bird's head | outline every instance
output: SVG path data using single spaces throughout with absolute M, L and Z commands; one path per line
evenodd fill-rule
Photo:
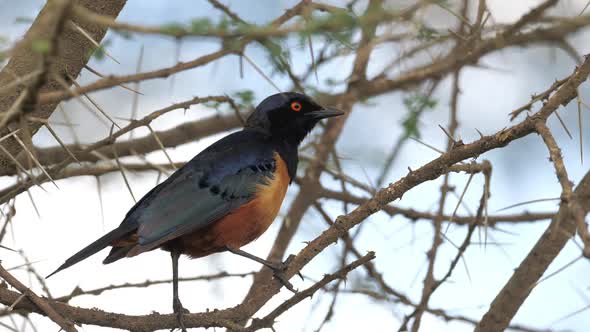
M 334 109 L 323 107 L 314 101 L 308 96 L 295 92 L 284 92 L 269 96 L 261 102 L 247 120 L 246 127 L 251 128 L 261 129 L 270 134 L 273 138 L 285 140 L 297 144 L 309 133 L 320 120 L 326 118 L 341 115 L 345 113 Z

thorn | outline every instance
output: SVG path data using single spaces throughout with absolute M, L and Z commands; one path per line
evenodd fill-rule
M 438 125 L 438 126 L 453 143 L 453 145 L 457 143 L 456 141 L 444 127 L 439 124 Z
M 120 64 L 120 62 L 118 61 L 106 51 L 107 50 L 103 47 L 96 41 L 82 28 L 72 21 L 69 21 L 74 27 L 77 30 L 86 38 L 93 44 L 98 48 L 102 48 L 102 50 L 107 57 L 108 57 L 118 64 Z
M 40 163 L 38 160 L 17 135 L 12 135 L 15 139 L 23 149 L 29 156 L 33 161 L 54 185 L 57 189 L 60 189 L 52 178 L 46 170 Z
M 133 96 L 131 108 L 131 114 L 130 118 L 134 121 L 137 117 L 138 108 L 139 102 L 139 95 L 135 94 Z M 139 56 L 137 62 L 136 69 L 136 73 L 140 73 L 143 61 L 144 49 L 144 45 L 142 44 L 140 48 Z M 140 90 L 140 86 L 141 82 L 137 81 L 134 85 L 134 89 L 138 91 Z M 135 131 L 131 131 L 129 134 L 129 139 L 133 139 Z M 173 78 L 176 76 L 174 75 L 171 77 Z
M 97 187 L 98 196 L 99 200 L 99 204 L 100 208 L 101 218 L 103 229 L 104 231 L 105 225 L 104 204 L 103 202 L 102 191 L 102 187 L 101 183 L 100 176 L 96 175 Z
M 80 165 L 82 165 L 82 164 L 76 157 L 73 153 L 64 143 L 59 137 L 49 124 L 48 122 L 44 124 L 45 126 L 52 135 L 56 140 L 68 154 L 70 157 Z
M 151 126 L 152 125 L 147 124 L 147 126 L 160 148 L 163 152 L 168 160 L 172 168 L 172 169 L 176 170 L 177 168 L 176 166 L 167 152 L 162 142 L 156 133 Z
M 82 95 L 99 111 L 99 112 L 118 128 L 121 129 L 121 127 L 103 110 L 89 95 L 85 94 Z M 68 78 L 71 80 L 72 84 L 74 84 L 78 89 L 81 88 L 80 84 L 76 82 L 75 78 L 68 73 L 67 74 Z M 93 107 L 89 109 L 93 110 Z
M 125 170 L 123 166 L 120 162 L 118 157 L 116 154 L 116 150 L 114 147 L 113 149 L 115 156 L 115 160 L 119 168 L 124 181 L 127 188 L 133 199 L 136 204 L 137 202 L 137 200 L 131 188 L 126 175 L 125 172 Z
M 0 244 L 0 248 L 14 252 L 18 252 L 17 250 L 1 245 Z
M 500 209 L 495 212 L 499 212 L 502 211 L 516 207 L 533 203 L 549 201 L 554 201 L 559 200 L 562 198 L 560 197 L 557 197 L 553 198 L 546 198 L 531 200 L 514 204 Z
M 411 139 L 433 150 L 441 154 L 442 154 L 446 153 L 441 150 L 424 142 L 423 142 L 417 138 L 413 137 L 408 137 Z
M 257 72 L 275 88 L 279 93 L 282 92 L 280 88 L 261 70 L 249 57 L 244 54 L 242 54 L 242 56 Z
M 555 114 L 561 125 L 564 129 L 566 133 L 570 139 L 573 139 L 573 137 L 566 125 L 565 123 L 559 114 L 558 110 L 555 110 L 554 114 Z
M 484 138 L 484 136 L 480 130 L 476 128 L 475 129 L 480 136 L 480 139 Z
M 104 75 L 87 65 L 85 65 L 84 68 L 86 69 L 97 76 L 102 77 L 100 78 L 105 78 L 105 75 Z M 133 89 L 123 84 L 119 84 L 119 86 L 127 90 L 136 94 L 143 95 L 145 95 L 139 91 Z
M 33 197 L 30 191 L 30 190 L 27 189 L 26 191 L 33 207 L 36 214 L 39 220 L 40 218 L 41 220 L 41 216 L 36 203 L 35 202 Z

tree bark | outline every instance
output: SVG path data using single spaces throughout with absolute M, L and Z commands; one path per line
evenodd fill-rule
M 63 85 L 59 83 L 56 77 L 62 77 L 66 82 L 71 82 L 66 76 L 77 77 L 90 58 L 95 46 L 68 22 L 72 21 L 88 33 L 96 42 L 100 43 L 107 31 L 105 28 L 83 22 L 74 17 L 69 17 L 71 5 L 80 5 L 99 14 L 117 17 L 127 0 L 107 0 L 99 1 L 91 0 L 61 1 L 52 0 L 47 2 L 23 38 L 13 49 L 9 62 L 0 72 L 0 87 L 7 87 L 18 79 L 31 78 L 31 74 L 38 71 L 45 55 L 34 48 L 35 43 L 55 40 L 56 51 L 48 58 L 49 64 L 44 82 L 39 92 L 50 92 L 64 89 Z M 10 88 L 0 90 L 0 114 L 5 114 L 25 89 L 29 88 L 26 79 L 23 83 L 17 84 Z M 30 115 L 40 118 L 47 119 L 57 107 L 57 103 L 36 106 Z M 0 157 L 0 174 L 14 173 L 15 166 L 7 156 L 3 154 Z M 7 139 L 2 142 L 5 149 L 14 156 L 21 152 L 22 148 L 15 139 Z M 27 124 L 32 136 L 41 126 L 41 122 L 31 122 Z M 3 136 L 9 133 L 9 127 L 0 129 L 0 135 Z M 12 130 L 18 128 L 17 124 L 12 124 Z

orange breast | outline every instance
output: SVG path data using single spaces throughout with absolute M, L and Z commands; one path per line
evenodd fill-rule
M 267 184 L 258 184 L 255 198 L 207 228 L 189 235 L 182 239 L 184 251 L 194 257 L 201 257 L 222 250 L 227 246 L 235 248 L 239 248 L 253 241 L 265 232 L 275 219 L 279 211 L 290 181 L 286 164 L 277 152 L 275 155 L 276 169 L 274 173 L 274 177 L 269 180 Z

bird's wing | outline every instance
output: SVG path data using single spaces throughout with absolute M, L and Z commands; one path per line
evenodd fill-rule
M 141 252 L 153 249 L 165 242 L 208 225 L 226 215 L 253 198 L 258 185 L 267 183 L 273 176 L 276 165 L 273 149 L 254 134 L 241 131 L 219 141 L 198 155 L 164 182 L 145 195 L 128 213 L 123 223 L 135 223 L 138 227 L 138 243 Z

